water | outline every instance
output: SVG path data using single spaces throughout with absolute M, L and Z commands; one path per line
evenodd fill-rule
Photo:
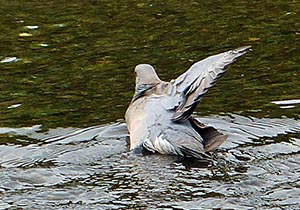
M 299 176 L 300 166 L 299 162 L 300 140 L 295 133 L 300 133 L 300 121 L 288 119 L 267 119 L 249 118 L 238 115 L 229 115 L 225 116 L 211 116 L 198 119 L 207 124 L 214 124 L 221 130 L 229 135 L 230 140 L 223 145 L 217 154 L 215 163 L 207 166 L 199 163 L 183 162 L 176 157 L 159 155 L 141 156 L 136 156 L 127 151 L 126 140 L 128 136 L 125 123 L 117 123 L 80 129 L 76 128 L 61 128 L 51 129 L 47 132 L 41 133 L 41 126 L 15 129 L 1 128 L 0 133 L 15 138 L 16 142 L 0 146 L 1 163 L 1 175 L 0 186 L 2 190 L 2 205 L 6 207 L 25 207 L 39 208 L 43 206 L 48 208 L 61 207 L 71 208 L 75 207 L 82 208 L 103 207 L 104 209 L 133 207 L 137 208 L 150 207 L 194 208 L 198 207 L 211 208 L 272 207 L 299 207 Z
M 296 1 L 232 2 L 221 0 L 212 2 L 140 1 L 121 2 L 115 1 L 10 1 L 0 0 L 0 175 L 0 209 L 13 208 L 67 208 L 84 209 L 152 208 L 203 209 L 207 208 L 260 209 L 300 209 L 300 164 L 299 75 L 300 51 L 298 42 L 300 38 L 299 11 L 300 3 Z M 207 56 L 244 45 L 252 45 L 253 51 L 239 60 L 203 99 L 197 108 L 195 115 L 202 122 L 212 125 L 228 135 L 229 139 L 214 155 L 214 162 L 209 164 L 184 161 L 175 157 L 158 155 L 136 156 L 129 152 L 127 146 L 128 136 L 123 118 L 124 113 L 132 96 L 134 87 L 133 68 L 137 63 L 149 63 L 154 65 L 162 79 L 169 80 L 178 76 L 194 62 Z

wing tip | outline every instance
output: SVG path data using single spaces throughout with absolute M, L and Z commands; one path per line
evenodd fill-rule
M 248 45 L 250 46 L 243 46 L 230 51 L 231 53 L 238 54 L 242 55 L 248 52 L 248 51 L 252 51 L 252 46 Z

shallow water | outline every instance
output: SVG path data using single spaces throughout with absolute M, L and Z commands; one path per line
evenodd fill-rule
M 299 13 L 300 3 L 296 1 L 244 1 L 234 2 L 221 0 L 212 2 L 191 1 L 187 2 L 175 1 L 120 2 L 116 1 L 12 1 L 0 0 L 0 191 L 0 209 L 11 208 L 70 208 L 81 209 L 99 208 L 108 209 L 131 208 L 150 208 L 203 209 L 207 208 L 260 209 L 300 209 L 300 119 L 300 82 L 299 71 L 300 55 L 299 42 L 300 36 Z M 128 136 L 123 116 L 133 93 L 134 84 L 133 67 L 139 63 L 149 63 L 154 65 L 162 79 L 169 80 L 179 75 L 194 62 L 207 56 L 243 45 L 252 45 L 253 50 L 233 65 L 227 73 L 203 99 L 194 114 L 200 121 L 213 126 L 230 136 L 228 140 L 215 154 L 212 163 L 198 163 L 184 161 L 175 157 L 158 155 L 138 156 L 129 153 L 126 143 Z

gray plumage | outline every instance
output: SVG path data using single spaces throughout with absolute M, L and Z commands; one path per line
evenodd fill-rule
M 202 158 L 206 156 L 205 152 L 214 150 L 228 138 L 213 128 L 205 126 L 190 116 L 201 98 L 207 91 L 211 87 L 212 87 L 220 76 L 224 74 L 228 65 L 247 52 L 250 47 L 248 46 L 211 56 L 194 64 L 184 73 L 176 79 L 169 82 L 161 81 L 157 75 L 154 68 L 148 64 L 140 64 L 135 67 L 136 81 L 135 93 L 131 102 L 125 114 L 125 118 L 130 135 L 130 148 L 131 150 L 144 148 L 152 153 L 157 152 L 163 154 L 170 154 L 198 158 Z

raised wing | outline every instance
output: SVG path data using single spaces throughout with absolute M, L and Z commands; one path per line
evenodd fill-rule
M 197 104 L 200 100 L 203 94 L 205 94 L 209 88 L 213 86 L 219 77 L 220 78 L 225 72 L 227 66 L 235 61 L 239 57 L 243 55 L 252 47 L 249 46 L 239 48 L 215 55 L 211 56 L 192 65 L 189 70 L 177 78 L 173 84 L 176 88 L 177 92 L 180 96 L 180 102 L 176 109 L 176 113 L 172 116 L 171 120 L 175 122 L 182 121 L 188 119 L 194 110 Z

